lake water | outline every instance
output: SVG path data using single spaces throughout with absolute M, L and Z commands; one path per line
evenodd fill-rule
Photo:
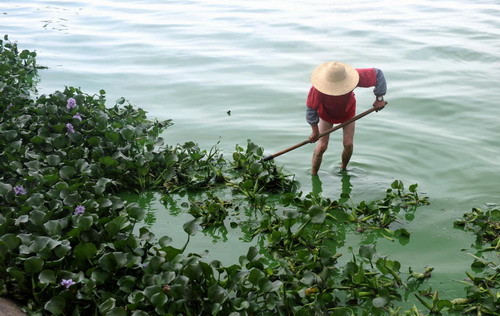
M 427 285 L 445 290 L 444 298 L 462 293 L 454 280 L 463 279 L 473 259 L 468 255 L 475 236 L 453 228 L 453 221 L 472 208 L 500 204 L 500 3 L 496 1 L 404 1 L 388 0 L 374 1 L 218 0 L 72 1 L 0 0 L 0 31 L 19 43 L 19 47 L 37 51 L 39 64 L 49 67 L 41 72 L 40 94 L 75 86 L 90 94 L 106 89 L 110 106 L 121 96 L 146 110 L 152 118 L 173 119 L 174 125 L 164 134 L 169 145 L 193 140 L 206 150 L 219 141 L 219 147 L 229 158 L 236 144 L 245 145 L 249 138 L 271 154 L 305 140 L 311 131 L 305 120 L 305 98 L 310 87 L 309 76 L 314 67 L 325 61 L 339 60 L 358 68 L 377 67 L 384 71 L 388 83 L 387 108 L 357 121 L 355 151 L 348 169 L 354 201 L 382 198 L 391 182 L 397 178 L 407 185 L 415 183 L 430 197 L 431 205 L 418 209 L 414 220 L 404 225 L 412 235 L 406 246 L 381 238 L 377 243 L 378 252 L 420 272 L 426 264 L 436 269 Z M 332 134 L 330 147 L 324 159 L 320 174 L 322 195 L 338 198 L 343 178 L 339 175 L 341 132 Z M 168 212 L 158 200 L 158 195 L 151 194 L 142 197 L 156 219 L 152 227 L 156 233 L 170 235 L 181 245 L 185 239 L 180 223 L 191 219 L 189 215 L 165 216 Z M 237 231 L 229 231 L 227 242 L 215 242 L 199 233 L 192 246 L 193 251 L 209 250 L 212 257 L 231 263 L 249 247 L 239 240 Z M 275 159 L 277 163 L 296 176 L 305 192 L 311 191 L 310 160 L 313 145 L 307 145 Z M 374 100 L 372 89 L 359 88 L 356 92 L 359 113 L 369 108 Z M 348 241 L 356 250 L 359 237 L 350 235 Z

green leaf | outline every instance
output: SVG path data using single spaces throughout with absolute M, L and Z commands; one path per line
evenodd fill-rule
M 142 303 L 145 297 L 145 296 L 142 291 L 136 290 L 127 296 L 127 301 L 132 304 Z
M 6 234 L 2 236 L 1 235 L 0 240 L 2 240 L 7 245 L 8 249 L 12 251 L 18 247 L 21 241 L 16 235 L 12 234 Z
M 112 167 L 116 165 L 118 165 L 118 161 L 109 156 L 107 156 L 99 158 L 99 162 L 107 167 Z
M 60 149 L 64 148 L 68 144 L 68 140 L 65 136 L 61 135 L 59 135 L 52 140 L 52 144 L 55 148 Z
M 66 300 L 61 296 L 54 296 L 44 305 L 44 309 L 50 312 L 55 315 L 59 315 L 63 313 L 66 304 Z
M 405 237 L 406 238 L 410 238 L 410 234 L 405 228 L 401 228 L 394 231 L 394 235 L 397 236 Z
M 25 272 L 18 269 L 15 267 L 10 267 L 6 269 L 10 276 L 11 276 L 19 283 L 21 284 L 24 283 L 25 277 Z
M 125 276 L 124 276 L 118 280 L 118 285 L 120 290 L 126 293 L 131 293 L 134 289 L 136 286 L 136 278 L 132 276 L 127 275 Z
M 258 285 L 260 289 L 262 292 L 266 293 L 272 290 L 273 288 L 273 284 L 270 280 L 266 278 L 263 278 L 259 280 Z
M 107 281 L 111 274 L 107 272 L 100 269 L 97 269 L 92 272 L 91 277 L 97 284 L 102 284 Z
M 105 314 L 105 316 L 126 316 L 128 315 L 126 310 L 122 307 L 115 307 Z
M 193 236 L 198 232 L 199 228 L 198 219 L 194 219 L 184 224 L 183 227 L 184 231 L 191 236 Z
M 65 205 L 70 206 L 74 206 L 78 204 L 80 204 L 81 198 L 81 196 L 77 193 L 73 193 L 66 196 L 63 201 Z
M 184 274 L 189 278 L 194 280 L 199 278 L 202 276 L 203 272 L 201 265 L 198 263 L 194 263 L 196 264 L 188 264 L 184 270 Z
M 49 220 L 43 225 L 46 232 L 51 236 L 60 235 L 63 227 L 62 226 L 62 220 Z
M 118 262 L 116 256 L 112 253 L 106 253 L 99 259 L 99 263 L 103 270 L 108 271 L 112 271 L 116 270 Z
M 26 200 L 25 204 L 29 206 L 34 208 L 38 207 L 42 205 L 44 201 L 44 196 L 40 193 L 34 193 L 30 195 L 30 197 Z
M 258 174 L 262 172 L 263 170 L 263 165 L 260 163 L 252 163 L 249 168 L 250 173 L 254 174 Z
M 27 273 L 34 274 L 42 271 L 44 264 L 44 262 L 42 258 L 38 257 L 31 257 L 24 261 L 24 269 Z
M 308 286 L 315 284 L 317 279 L 317 275 L 314 273 L 310 271 L 306 271 L 303 275 L 302 279 L 300 280 L 303 284 L 310 285 Z
M 413 193 L 415 193 L 418 186 L 418 184 L 413 184 L 409 186 L 409 191 Z
M 55 284 L 56 282 L 56 275 L 54 271 L 50 270 L 45 270 L 40 273 L 38 278 L 40 283 L 45 284 Z
M 135 221 L 139 221 L 143 220 L 146 214 L 146 210 L 138 206 L 129 206 L 127 210 L 128 215 L 133 219 L 137 220 Z
M 97 247 L 92 243 L 80 243 L 75 247 L 74 252 L 75 257 L 79 260 L 86 260 L 90 259 L 96 255 L 97 251 Z
M 110 298 L 108 299 L 99 305 L 99 311 L 101 314 L 105 314 L 106 313 L 115 307 L 116 301 L 116 299 L 112 298 Z
M 12 187 L 11 185 L 6 183 L 1 183 L 0 181 L 0 196 L 4 196 L 5 197 L 7 193 L 8 193 L 12 191 Z
M 96 147 L 100 145 L 101 141 L 100 137 L 94 136 L 87 138 L 87 141 L 91 146 Z
M 345 307 L 338 307 L 340 308 L 335 308 L 331 314 L 331 316 L 353 316 L 355 315 L 353 311 L 349 308 Z
M 37 136 L 32 137 L 30 140 L 31 143 L 36 144 L 41 144 L 45 142 L 45 138 L 41 137 L 37 135 Z
M 110 131 L 106 131 L 108 132 L 105 132 L 105 137 L 109 140 L 116 144 L 119 142 L 120 136 L 118 133 Z
M 105 223 L 105 228 L 110 236 L 114 236 L 119 233 L 118 232 L 126 227 L 130 222 L 123 216 L 118 216 L 106 224 Z
M 80 216 L 77 218 L 77 222 L 78 228 L 80 228 L 82 230 L 88 230 L 93 224 L 93 217 L 91 216 Z
M 67 240 L 62 240 L 60 244 L 61 245 L 56 246 L 53 251 L 55 255 L 59 258 L 65 257 L 71 249 L 71 246 L 69 241 Z
M 171 246 L 166 246 L 168 247 L 164 247 L 162 250 L 166 252 L 166 260 L 170 261 L 172 260 L 178 255 L 182 253 L 182 250 L 177 248 L 175 248 Z
M 255 285 L 257 285 L 260 279 L 265 277 L 265 273 L 258 269 L 255 268 L 251 270 L 249 275 L 248 278 L 249 282 L 250 282 Z
M 40 161 L 36 160 L 31 160 L 33 161 L 26 162 L 25 164 L 28 168 L 32 170 L 38 171 L 42 168 L 41 167 Z
M 360 256 L 369 260 L 372 260 L 373 256 L 375 253 L 376 252 L 375 247 L 374 245 L 361 245 L 359 249 L 359 254 Z
M 18 135 L 17 131 L 13 130 L 6 130 L 5 132 L 4 130 L 0 136 L 5 138 L 5 140 L 10 142 L 16 140 Z
M 45 185 L 49 187 L 53 186 L 56 182 L 60 179 L 58 174 L 46 174 L 48 175 L 44 175 L 43 178 L 45 182 Z
M 161 266 L 165 261 L 166 260 L 162 257 L 158 256 L 155 256 L 151 258 L 148 264 L 148 268 L 152 270 L 152 271 L 156 271 L 160 270 Z
M 235 309 L 238 310 L 244 310 L 248 308 L 249 308 L 250 305 L 248 301 L 247 301 L 242 298 L 237 298 L 233 300 L 232 299 L 232 304 Z
M 168 297 L 163 292 L 159 292 L 153 295 L 152 295 L 150 299 L 152 304 L 156 307 L 165 305 L 168 301 Z
M 170 244 L 172 242 L 172 238 L 168 236 L 163 236 L 158 240 L 158 244 L 163 248 L 163 247 L 167 247 L 169 243 Z
M 25 49 L 25 50 L 22 51 L 19 55 L 20 58 L 23 59 L 27 59 L 29 56 L 30 51 L 29 53 L 29 51 Z
M 153 286 L 149 286 L 144 289 L 143 294 L 149 299 L 151 299 L 153 295 L 157 293 L 162 292 L 162 288 L 156 285 L 151 285 Z
M 311 217 L 311 222 L 317 224 L 322 224 L 324 221 L 326 217 L 326 214 L 323 208 L 319 206 L 315 205 L 314 205 L 309 208 L 308 213 Z
M 132 141 L 135 137 L 135 131 L 132 127 L 128 126 L 120 130 L 120 133 L 123 138 L 128 141 Z
M 252 246 L 253 247 L 250 247 L 247 253 L 247 259 L 250 263 L 251 262 L 258 256 L 259 252 L 259 251 L 256 247 Z
M 62 179 L 66 180 L 70 180 L 77 172 L 75 168 L 71 166 L 63 166 L 60 171 L 59 174 Z
M 372 300 L 372 302 L 373 306 L 378 308 L 382 308 L 388 304 L 389 302 L 389 300 L 385 297 L 377 297 Z
M 409 242 L 410 236 L 410 234 L 405 228 L 401 228 L 395 231 L 394 230 L 394 234 L 397 238 L 400 244 L 405 245 Z
M 208 296 L 209 300 L 215 303 L 222 303 L 226 300 L 227 296 L 227 291 L 223 288 L 217 284 L 215 284 L 208 289 Z
M 31 211 L 29 216 L 29 220 L 33 225 L 38 226 L 43 224 L 46 216 L 45 212 L 37 210 L 32 210 L 34 211 Z
M 453 308 L 453 304 L 448 300 L 438 300 L 436 304 L 436 305 L 439 311 L 446 307 L 451 309 Z
M 97 182 L 95 186 L 93 187 L 96 194 L 100 195 L 103 194 L 106 188 L 106 186 L 113 180 L 106 178 L 100 178 Z

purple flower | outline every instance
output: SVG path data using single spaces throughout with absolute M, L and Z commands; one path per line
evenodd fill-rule
M 27 193 L 27 192 L 22 185 L 19 185 L 14 187 L 14 191 L 16 195 L 26 195 Z
M 74 215 L 80 215 L 84 213 L 85 211 L 85 207 L 83 205 L 79 205 L 77 206 L 76 206 L 74 211 Z
M 81 117 L 80 113 L 76 113 L 73 117 L 75 119 L 79 119 L 77 120 L 82 121 L 82 117 Z
M 67 289 L 72 285 L 76 284 L 75 283 L 72 279 L 61 279 L 63 280 L 59 283 Z
M 8 110 L 9 109 L 14 106 L 13 105 L 11 102 L 7 107 L 6 109 Z
M 69 98 L 67 101 L 67 108 L 70 110 L 76 107 L 76 100 L 73 98 Z
M 70 134 L 75 132 L 74 129 L 73 125 L 71 123 L 68 123 L 66 124 L 67 132 Z

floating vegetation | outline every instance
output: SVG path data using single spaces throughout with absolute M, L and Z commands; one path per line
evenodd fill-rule
M 0 295 L 19 300 L 29 314 L 78 315 L 299 315 L 421 315 L 416 305 L 405 311 L 398 305 L 411 292 L 416 294 L 416 302 L 435 314 L 446 311 L 494 315 L 498 309 L 498 265 L 492 260 L 475 255 L 475 268 L 483 270 L 480 276 L 467 272 L 467 297 L 462 299 L 440 299 L 438 292 L 422 294 L 417 287 L 431 277 L 432 267 L 419 274 L 410 269 L 408 274 L 401 272 L 401 263 L 378 253 L 373 244 L 364 244 L 357 249 L 348 248 L 347 253 L 338 252 L 345 242 L 346 229 L 361 235 L 379 231 L 382 237 L 408 242 L 411 233 L 404 228 L 394 229 L 394 223 L 414 213 L 419 206 L 428 204 L 427 198 L 418 193 L 416 183 L 405 189 L 401 181 L 395 180 L 380 201 L 353 203 L 347 190 L 338 201 L 312 194 L 303 195 L 292 175 L 287 175 L 271 161 L 261 162 L 264 150 L 249 140 L 246 147 L 237 146 L 230 161 L 215 146 L 206 152 L 192 142 L 174 146 L 165 145 L 161 135 L 172 123 L 149 120 L 143 110 L 135 108 L 122 98 L 113 107 L 105 107 L 106 93 L 102 90 L 96 95 L 88 95 L 73 87 L 34 99 L 37 66 L 34 52 L 21 51 L 5 36 L 0 46 Z M 235 265 L 225 266 L 217 260 L 207 262 L 201 254 L 185 253 L 191 237 L 202 229 L 216 229 L 226 224 L 228 216 L 235 216 L 230 224 L 245 231 L 246 238 L 255 240 L 259 247 L 250 247 Z M 136 203 L 127 203 L 119 193 L 145 191 L 161 192 L 166 207 L 172 206 L 176 213 L 184 211 L 195 217 L 183 225 L 186 241 L 182 248 L 173 247 L 171 236 L 156 237 L 147 227 L 147 210 Z M 467 215 L 462 226 L 471 229 L 498 250 L 498 210 Z M 173 207 L 173 195 L 198 191 L 202 199 L 185 201 L 181 208 Z
M 477 208 L 473 208 L 471 212 L 464 214 L 463 218 L 454 222 L 454 225 L 475 233 L 477 237 L 477 241 L 478 245 L 489 244 L 489 248 L 484 249 L 484 251 L 493 250 L 500 251 L 500 209 L 496 208 L 492 209 L 484 210 Z

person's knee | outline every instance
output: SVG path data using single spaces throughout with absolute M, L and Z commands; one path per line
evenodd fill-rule
M 316 147 L 315 150 L 317 154 L 321 155 L 327 150 L 328 146 L 328 144 L 323 142 L 319 142 Z
M 352 151 L 354 146 L 353 142 L 351 141 L 344 141 L 343 144 L 345 150 Z

